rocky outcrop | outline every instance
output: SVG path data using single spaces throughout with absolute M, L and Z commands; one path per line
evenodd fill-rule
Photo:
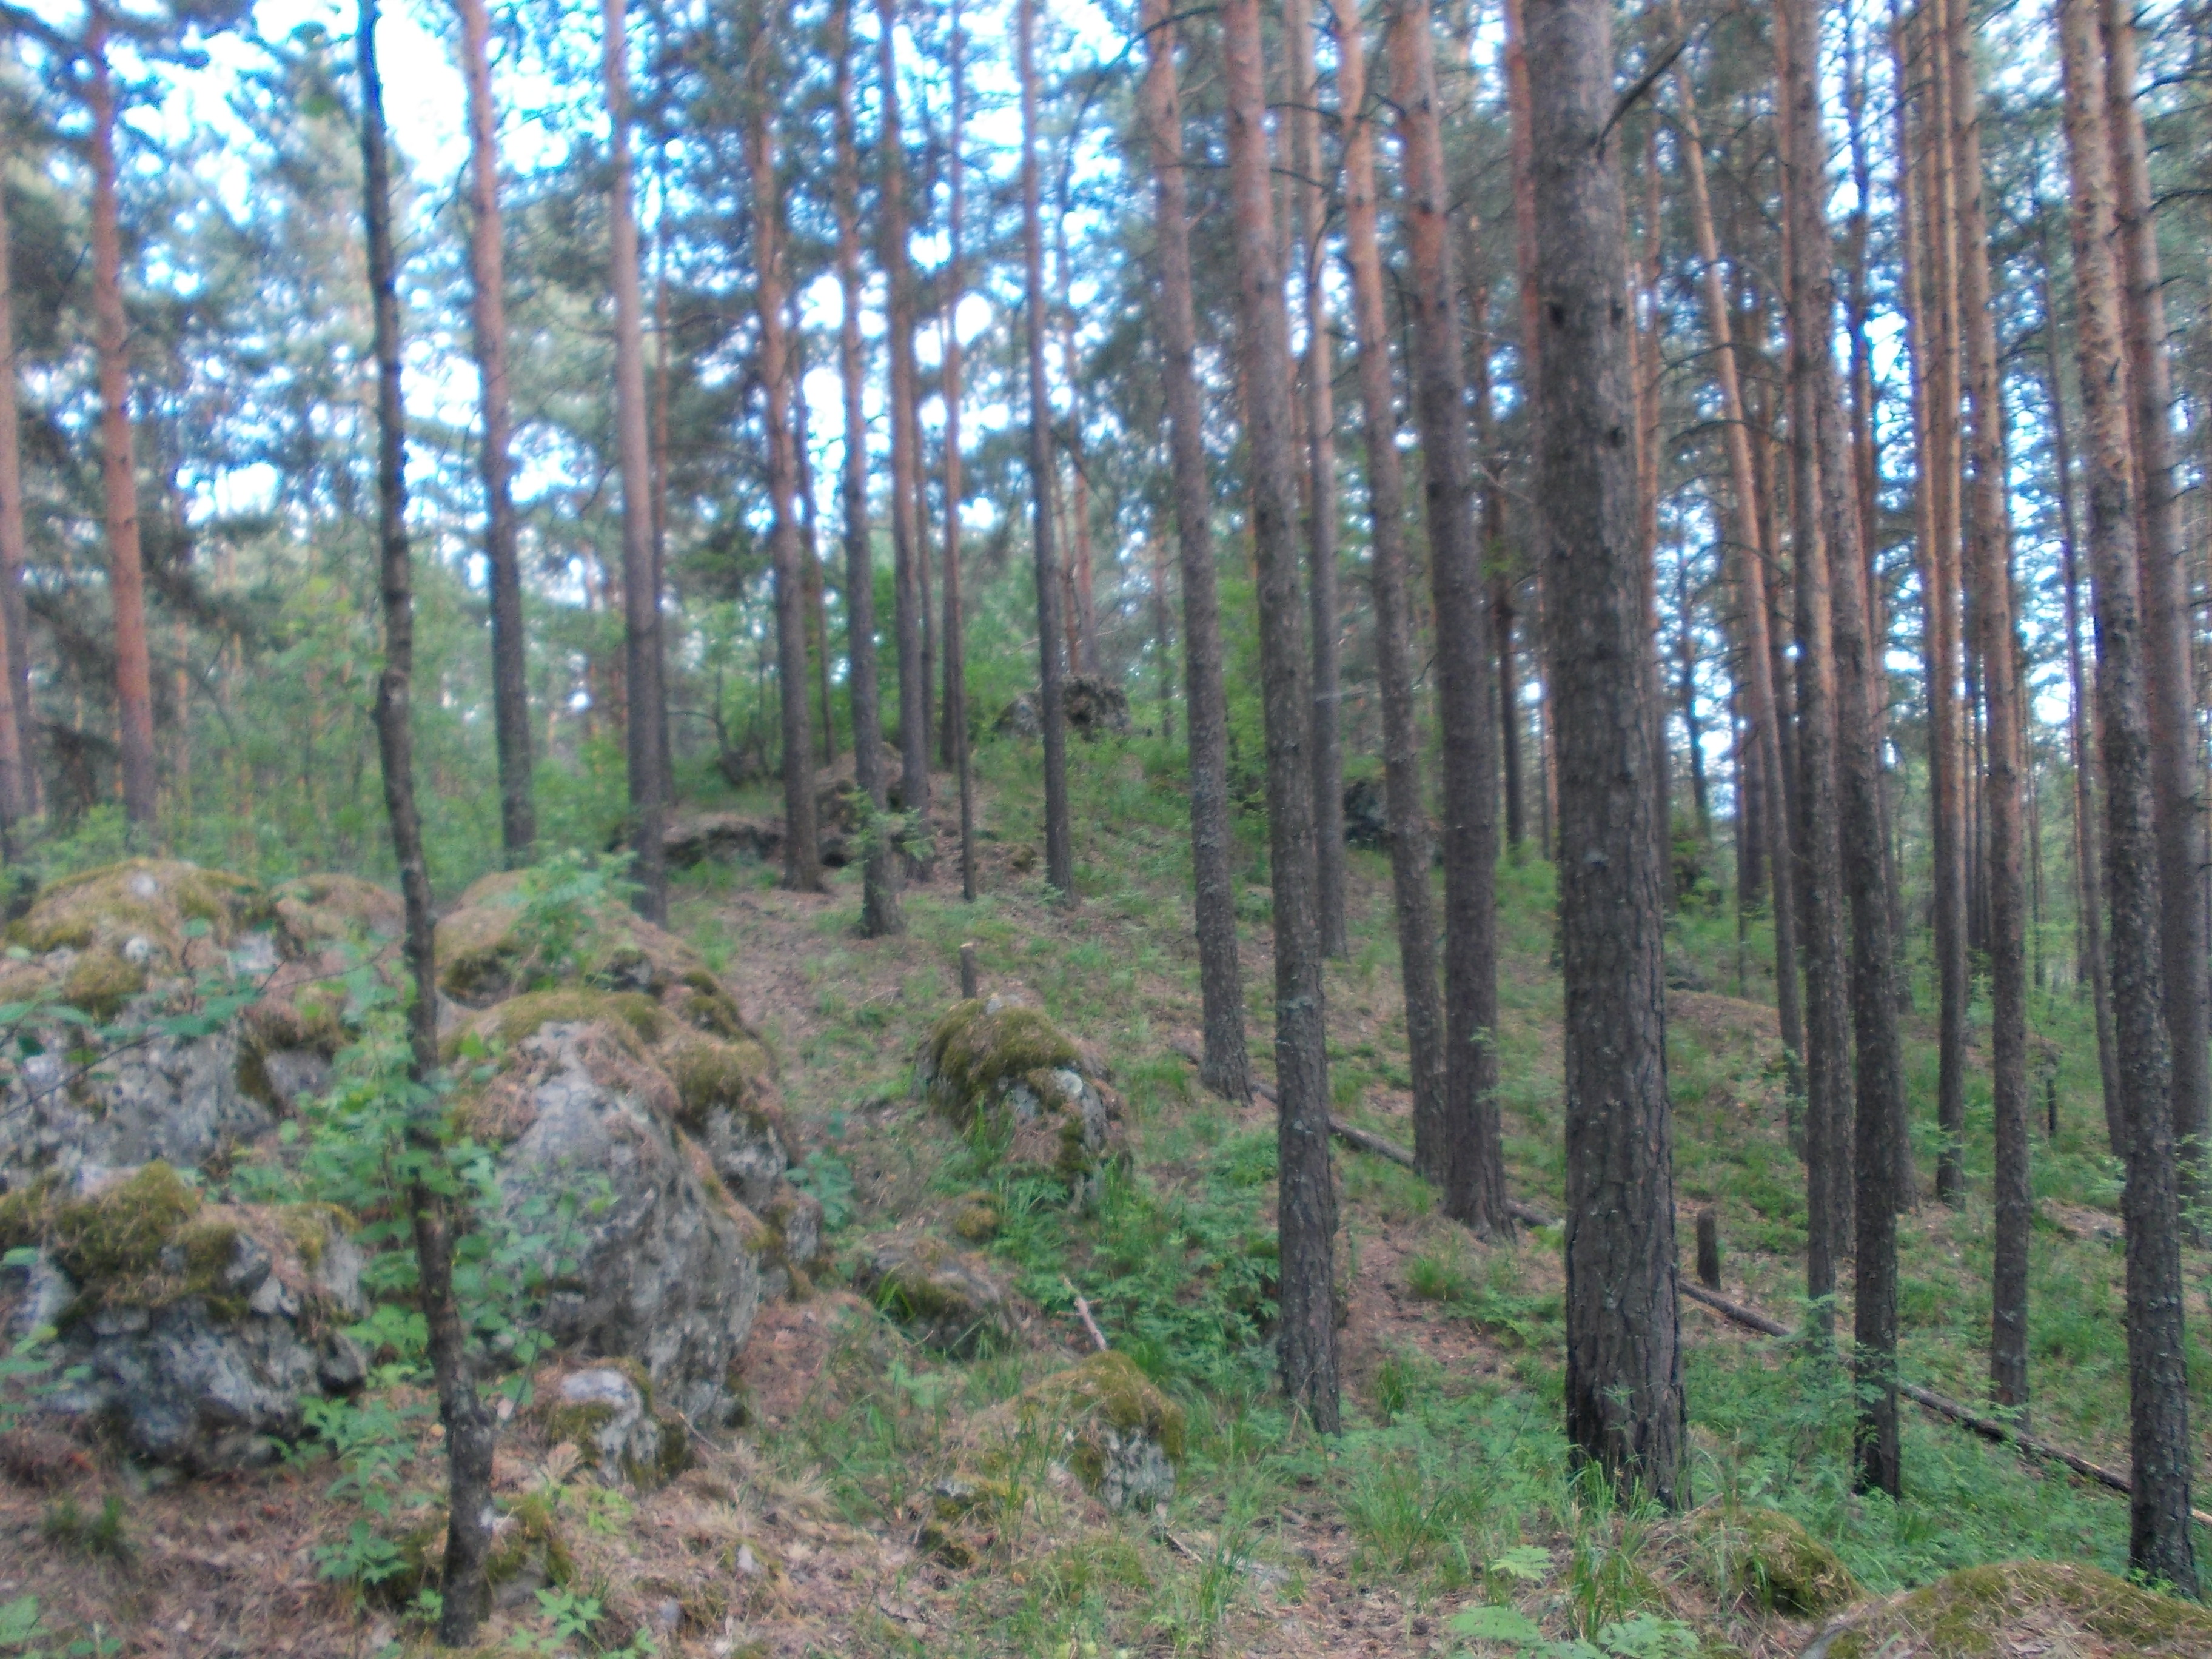
M 351 1391 L 367 1375 L 367 1356 L 342 1328 L 367 1311 L 360 1285 L 362 1259 L 338 1212 L 323 1206 L 254 1206 L 209 1204 L 168 1165 L 157 1161 L 123 1178 L 108 1177 L 73 1190 L 52 1176 L 0 1201 L 0 1249 L 31 1251 L 30 1264 L 0 1275 L 10 1340 L 50 1328 L 52 1385 L 39 1398 L 42 1408 L 76 1425 L 112 1432 L 132 1456 L 198 1472 L 261 1465 L 303 1431 L 306 1400 Z
M 981 1431 L 986 1465 L 1019 1459 L 1028 1446 L 1037 1446 L 1066 1467 L 1111 1510 L 1144 1511 L 1173 1498 L 1176 1469 L 1184 1453 L 1185 1415 L 1126 1355 L 1110 1351 L 1093 1354 L 1074 1365 L 1048 1375 L 984 1417 Z
M 916 1059 L 915 1092 L 933 1110 L 969 1134 L 989 1162 L 1051 1175 L 1079 1202 L 1096 1198 L 1099 1174 L 1108 1163 L 1126 1155 L 1119 1097 L 1106 1084 L 1101 1066 L 1037 1009 L 996 995 L 957 1003 L 939 1019 Z
M 1087 740 L 1127 733 L 1132 728 L 1128 696 L 1124 688 L 1097 676 L 1073 675 L 1062 683 L 1062 708 L 1067 729 Z M 1039 693 L 1023 693 L 1003 708 L 993 725 L 998 734 L 1034 738 L 1042 732 L 1042 703 Z
M 547 1399 L 544 1424 L 548 1442 L 574 1443 L 605 1483 L 652 1490 L 683 1471 L 690 1462 L 688 1432 L 683 1419 L 656 1411 L 652 1382 L 631 1362 L 571 1370 L 542 1389 Z
M 917 1231 L 905 1228 L 870 1241 L 854 1269 L 855 1286 L 919 1342 L 949 1354 L 965 1358 L 1011 1346 L 1018 1328 L 1017 1304 L 1004 1279 L 985 1259 Z

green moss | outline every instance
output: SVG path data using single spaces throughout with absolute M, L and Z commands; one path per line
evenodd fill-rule
M 971 1243 L 983 1243 L 996 1236 L 1003 1224 L 1004 1218 L 994 1199 L 988 1193 L 975 1191 L 964 1194 L 958 1200 L 951 1224 L 952 1231 L 958 1237 Z
M 678 1089 L 680 1104 L 679 1123 L 693 1133 L 702 1130 L 709 1116 L 716 1111 L 748 1112 L 759 1102 L 770 1075 L 765 1050 L 750 1040 L 726 1041 L 704 1036 L 690 1036 L 672 1043 L 659 1059 Z
M 51 1224 L 52 1243 L 56 1262 L 83 1290 L 148 1279 L 160 1272 L 160 1255 L 200 1210 L 200 1196 L 165 1162 L 149 1164 L 131 1179 L 93 1197 L 56 1206 Z
M 609 993 L 574 987 L 526 994 L 499 1004 L 489 1015 L 491 1032 L 510 1047 L 549 1024 L 606 1024 L 647 1045 L 658 1042 L 665 1030 L 665 1016 L 653 999 L 638 993 Z
M 319 1268 L 331 1240 L 351 1231 L 352 1218 L 335 1204 L 304 1203 L 283 1206 L 278 1212 L 277 1224 L 297 1254 L 303 1266 L 312 1272 Z
M 1005 1007 L 992 1014 L 981 1000 L 970 1000 L 954 1005 L 933 1027 L 926 1047 L 932 1104 L 963 1128 L 972 1122 L 978 1107 L 994 1095 L 1001 1085 L 1030 1073 L 1074 1066 L 1079 1058 L 1073 1042 L 1039 1011 L 1022 1007 Z
M 40 1244 L 46 1239 L 58 1177 L 46 1173 L 27 1185 L 0 1196 L 0 1253 Z
M 602 1401 L 576 1402 L 557 1401 L 548 1408 L 544 1420 L 545 1436 L 550 1443 L 570 1443 L 582 1450 L 595 1449 L 597 1433 L 612 1421 L 617 1414 L 615 1407 Z
M 1814 1536 L 1796 1519 L 1778 1510 L 1759 1507 L 1729 1518 L 1739 1535 L 1731 1540 L 1731 1591 L 1752 1596 L 1767 1609 L 1795 1616 L 1820 1617 L 1840 1608 L 1860 1596 L 1860 1588 L 1836 1552 Z
M 1930 1659 L 1972 1659 L 2015 1651 L 2012 1635 L 2032 1633 L 2039 1639 L 2039 1651 L 2071 1650 L 2083 1634 L 2118 1651 L 2140 1656 L 2197 1656 L 2212 1651 L 2212 1611 L 2191 1602 L 2152 1592 L 2092 1567 L 2015 1560 L 1966 1569 L 1874 1608 L 1838 1635 L 1828 1650 L 1831 1659 L 1873 1659 L 1877 1654 L 1905 1651 Z
M 104 1022 L 113 1018 L 130 999 L 144 990 L 147 981 L 145 970 L 110 949 L 94 948 L 85 951 L 72 964 L 61 988 L 61 1001 Z
M 680 1018 L 701 1030 L 731 1041 L 754 1040 L 754 1035 L 744 1020 L 740 1010 L 714 975 L 702 969 L 684 973 L 671 1001 Z
M 1184 1411 L 1148 1380 L 1127 1354 L 1109 1351 L 1093 1354 L 1078 1364 L 1042 1379 L 1023 1395 L 1025 1413 L 1075 1431 L 1079 1441 L 1085 1423 L 1103 1423 L 1124 1434 L 1140 1431 L 1161 1447 L 1171 1463 L 1180 1463 L 1184 1454 L 1186 1426 Z

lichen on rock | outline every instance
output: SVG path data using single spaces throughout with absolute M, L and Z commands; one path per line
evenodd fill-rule
M 1021 1440 L 1041 1441 L 1111 1509 L 1145 1510 L 1173 1497 L 1176 1468 L 1186 1449 L 1183 1410 L 1152 1382 L 1126 1354 L 1107 1350 L 1046 1376 L 987 1416 L 984 1436 L 1004 1449 Z
M 1101 1170 L 1124 1152 L 1118 1097 L 1104 1083 L 1102 1068 L 1041 1011 L 1003 996 L 957 1002 L 936 1023 L 916 1060 L 916 1097 L 970 1137 L 988 1163 L 1050 1175 L 1081 1202 L 1095 1199 Z
M 982 1256 L 959 1249 L 911 1226 L 881 1236 L 869 1242 L 857 1261 L 853 1274 L 856 1286 L 919 1342 L 956 1357 L 966 1357 L 1012 1345 L 1018 1328 L 1018 1306 L 1005 1279 Z
M 1862 1591 L 1839 1555 L 1791 1516 L 1767 1507 L 1744 1509 L 1717 1509 L 1701 1522 L 1701 1531 L 1720 1554 L 1730 1594 L 1749 1597 L 1765 1609 L 1797 1617 L 1820 1617 L 1856 1601 Z
M 635 1360 L 616 1360 L 568 1372 L 545 1389 L 544 1431 L 548 1442 L 575 1444 L 608 1485 L 627 1484 L 646 1491 L 659 1486 L 690 1466 L 689 1433 L 682 1418 L 656 1411 L 651 1377 Z

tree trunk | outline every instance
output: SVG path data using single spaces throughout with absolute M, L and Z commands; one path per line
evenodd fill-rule
M 87 36 L 90 72 L 87 83 L 93 166 L 92 231 L 94 305 L 101 417 L 102 464 L 115 651 L 123 805 L 132 842 L 143 849 L 154 835 L 157 811 L 155 757 L 142 552 L 128 399 L 128 325 L 121 290 L 121 260 L 114 137 L 118 110 L 107 53 L 106 13 L 94 6 Z
M 1285 0 L 1284 16 L 1291 76 L 1291 219 L 1300 277 L 1306 348 L 1300 371 L 1306 442 L 1305 495 L 1310 640 L 1311 750 L 1322 950 L 1331 958 L 1346 957 L 1342 749 L 1340 728 L 1340 679 L 1337 550 L 1338 520 L 1332 356 L 1325 283 L 1325 224 L 1328 195 L 1318 118 L 1319 94 L 1309 0 Z
M 2005 425 L 1993 307 L 1978 114 L 1978 93 L 1963 0 L 1954 6 L 1939 63 L 1947 63 L 1953 88 L 1953 142 L 1958 173 L 1956 241 L 1966 337 L 1971 471 L 1972 612 L 1978 628 L 1987 741 L 1984 787 L 1987 805 L 1995 1151 L 1993 1314 L 1990 1358 L 1992 1400 L 2025 1416 L 2028 1400 L 2027 1284 L 2033 1204 L 2029 1171 L 2024 808 L 2022 795 L 2023 708 L 2018 683 Z
M 789 416 L 790 375 L 783 305 L 785 228 L 769 116 L 775 77 L 774 33 L 764 13 L 757 13 L 747 78 L 745 143 L 752 194 L 756 302 L 761 332 L 759 375 L 764 393 L 768 484 L 772 503 L 771 557 L 775 599 L 785 814 L 783 844 L 785 885 L 795 891 L 818 891 L 823 888 L 816 818 L 803 553 L 797 520 L 798 470 Z
M 1068 387 L 1069 407 L 1066 441 L 1060 446 L 1066 455 L 1070 476 L 1066 543 L 1070 555 L 1063 568 L 1067 647 L 1072 671 L 1087 677 L 1099 673 L 1097 644 L 1090 483 L 1084 447 L 1083 370 L 1077 343 L 1074 309 L 1072 299 L 1073 268 L 1066 236 L 1067 200 L 1064 187 L 1054 228 L 1056 270 L 1063 371 Z
M 1029 447 L 1032 497 L 1032 532 L 1039 631 L 1041 718 L 1044 778 L 1046 881 L 1061 902 L 1073 903 L 1076 898 L 1066 771 L 1066 740 L 1058 564 L 1052 517 L 1053 446 L 1044 346 L 1048 325 L 1043 283 L 1037 146 L 1037 91 L 1034 60 L 1035 0 L 1018 0 L 1018 67 L 1024 134 L 1021 170 L 1026 289 Z
M 1194 318 L 1180 99 L 1175 67 L 1172 0 L 1148 0 L 1145 15 L 1149 58 L 1144 106 L 1151 147 L 1160 277 L 1155 320 L 1160 336 L 1164 389 L 1168 414 L 1183 603 L 1191 834 L 1204 1033 L 1201 1081 L 1232 1101 L 1249 1098 L 1250 1085 L 1231 856 L 1233 839 L 1227 793 L 1227 720 L 1203 411 L 1195 372 Z
M 2208 1048 L 2211 966 L 2201 890 L 2208 861 L 2191 640 L 2191 614 L 2172 449 L 2172 390 L 2166 343 L 2166 323 L 2142 113 L 2137 102 L 2138 58 L 2132 11 L 2099 0 L 2107 57 L 2106 106 L 2113 180 L 2124 351 L 2129 392 L 2134 472 L 2162 893 L 2161 932 L 2166 1011 L 2171 1048 L 2173 1133 L 2185 1206 L 2203 1196 L 2204 1139 L 2212 1115 L 2212 1053 Z
M 467 87 L 471 214 L 470 247 L 472 313 L 483 434 L 480 460 L 488 514 L 485 544 L 490 604 L 495 731 L 500 785 L 503 860 L 510 868 L 528 863 L 535 835 L 526 641 L 515 518 L 510 488 L 512 425 L 504 292 L 502 218 L 499 191 L 496 125 L 488 52 L 489 14 L 485 0 L 458 0 L 462 27 L 462 62 Z
M 1922 246 L 1928 252 L 1927 400 L 1929 451 L 1920 458 L 1919 477 L 1930 494 L 1933 535 L 1923 562 L 1923 587 L 1930 617 L 1923 654 L 1928 659 L 1936 955 L 1939 981 L 1937 1199 L 1954 1206 L 1961 1200 L 1966 1029 L 1971 988 L 1968 974 L 1966 794 L 1958 686 L 1961 668 L 1959 564 L 1960 543 L 1959 411 L 1961 399 L 1958 337 L 1960 313 L 1955 240 L 1955 177 L 1948 137 L 1951 97 L 1949 76 L 1938 72 L 1939 49 L 1948 5 L 1963 0 L 1929 0 L 1920 16 L 1914 56 L 1926 89 L 1918 121 L 1922 161 Z
M 917 372 L 914 352 L 915 299 L 904 191 L 904 155 L 897 94 L 895 0 L 876 0 L 879 39 L 880 260 L 887 278 L 886 345 L 890 363 L 889 415 L 891 444 L 895 635 L 897 651 L 902 789 L 905 812 L 927 817 L 929 805 L 928 738 L 930 689 L 923 637 L 925 617 L 919 568 L 923 556 L 918 508 L 921 444 L 916 412 Z M 927 879 L 931 869 L 926 854 L 908 854 L 905 872 L 913 879 Z
M 1549 616 L 1560 771 L 1559 933 L 1565 988 L 1567 1433 L 1577 1456 L 1596 1463 L 1622 1492 L 1635 1488 L 1668 1509 L 1687 1507 L 1686 1429 L 1677 1310 L 1671 1110 L 1667 1092 L 1663 977 L 1664 869 L 1660 855 L 1650 711 L 1654 665 L 1638 548 L 1633 394 L 1626 371 L 1632 329 L 1618 159 L 1607 137 L 1614 67 L 1610 8 L 1603 0 L 1531 0 L 1527 9 L 1542 343 L 1534 491 L 1540 548 L 1553 593 L 1574 596 Z
M 2130 1119 L 2124 1205 L 2131 1435 L 2130 1566 L 2191 1596 L 2197 1588 L 2191 1526 L 2191 1470 L 2172 1087 L 2161 973 L 2160 886 L 2148 680 L 2130 454 L 2113 170 L 2106 129 L 2106 55 L 2094 0 L 2060 0 L 2058 9 L 2071 184 L 2077 347 L 2084 415 L 2107 828 L 2106 875 L 2111 909 L 2111 968 L 2119 1072 Z
M 1419 769 L 1420 734 L 1412 669 L 1404 527 L 1405 501 L 1378 233 L 1374 157 L 1376 115 L 1368 109 L 1363 30 L 1355 0 L 1334 0 L 1339 107 L 1345 136 L 1345 245 L 1353 295 L 1354 333 L 1371 524 L 1370 580 L 1375 613 L 1376 663 L 1382 714 L 1385 799 L 1415 1124 L 1443 1122 L 1446 1105 L 1427 820 Z
M 28 708 L 27 617 L 22 592 L 26 545 L 19 444 L 18 392 L 4 177 L 0 179 L 0 857 L 15 857 L 15 829 L 32 810 L 32 764 L 27 739 L 31 729 Z
M 1742 604 L 1746 683 L 1761 789 L 1764 837 L 1771 871 L 1778 1007 L 1788 1068 L 1787 1085 L 1793 1102 L 1803 1095 L 1804 1030 L 1797 962 L 1796 911 L 1790 825 L 1784 787 L 1783 736 L 1772 668 L 1773 646 L 1770 633 L 1766 569 L 1773 550 L 1763 527 L 1753 434 L 1746 415 L 1730 305 L 1716 234 L 1697 111 L 1689 71 L 1678 58 L 1674 72 L 1694 236 L 1704 271 L 1703 286 L 1716 380 L 1721 394 L 1732 494 L 1735 574 Z M 1678 4 L 1673 15 L 1678 37 L 1685 33 Z
M 869 525 L 865 371 L 860 320 L 861 294 L 858 206 L 859 167 L 853 111 L 850 20 L 853 0 L 838 0 L 832 20 L 835 58 L 836 162 L 833 189 L 841 295 L 840 363 L 843 404 L 843 524 L 847 574 L 848 666 L 856 786 L 878 820 L 866 826 L 860 933 L 870 939 L 903 933 L 899 858 L 882 830 L 888 792 L 883 767 L 872 542 Z
M 624 0 L 603 0 L 603 68 L 609 116 L 611 179 L 612 283 L 616 302 L 617 436 L 623 505 L 623 589 L 626 628 L 627 751 L 639 909 L 649 921 L 666 921 L 667 884 L 664 837 L 667 781 L 664 773 L 660 713 L 664 702 L 659 592 L 652 549 L 650 467 L 643 354 L 640 255 L 631 173 Z
M 805 339 L 797 292 L 786 293 L 787 335 L 790 368 L 788 377 L 799 506 L 807 644 L 813 678 L 813 694 L 818 698 L 818 757 L 824 767 L 835 761 L 836 750 L 826 604 L 826 583 L 817 531 L 817 506 L 811 447 L 809 408 L 805 392 Z
M 1789 289 L 1792 552 L 1795 562 L 1799 642 L 1796 680 L 1799 783 L 1796 805 L 1805 903 L 1808 1081 L 1807 1109 L 1808 1288 L 1816 1333 L 1832 1326 L 1837 1256 L 1845 1249 L 1845 1217 L 1850 1197 L 1851 1120 L 1838 730 L 1847 718 L 1838 701 L 1844 683 L 1833 652 L 1831 562 L 1824 543 L 1816 387 L 1832 387 L 1832 365 L 1821 307 L 1831 292 L 1815 74 L 1809 56 L 1792 51 L 1793 33 L 1817 19 L 1802 0 L 1793 0 L 1775 15 L 1784 156 L 1784 227 L 1791 252 Z M 1800 125 L 1813 125 L 1806 146 L 1795 142 Z
M 2050 261 L 2046 252 L 2043 297 L 2044 329 L 2055 481 L 2060 509 L 2062 570 L 2068 668 L 2069 754 L 2074 772 L 2073 801 L 2081 963 L 2076 977 L 2090 987 L 2109 1152 L 2124 1161 L 2127 1155 L 2127 1115 L 2117 1063 L 2110 982 L 2104 936 L 2102 863 L 2099 854 L 2094 781 L 2097 765 L 2090 726 L 2091 689 L 2083 659 L 2079 601 L 2078 539 L 2068 418 L 2065 410 L 2054 300 L 2049 279 Z
M 1329 1097 L 1314 840 L 1310 714 L 1300 696 L 1304 667 L 1296 546 L 1294 462 L 1287 418 L 1292 395 L 1286 303 L 1276 253 L 1258 0 L 1224 0 L 1222 25 L 1237 291 L 1237 350 L 1243 368 L 1265 729 L 1276 980 L 1274 1042 L 1279 1103 L 1279 1364 L 1285 1393 L 1323 1434 L 1340 1429 L 1333 1254 L 1337 1212 L 1329 1148 Z
M 1445 219 L 1450 197 L 1444 173 L 1427 0 L 1402 0 L 1394 15 L 1389 46 L 1406 184 L 1403 198 L 1417 354 L 1416 410 L 1422 441 L 1442 735 L 1445 950 L 1443 1047 L 1445 1094 L 1443 1122 L 1415 1126 L 1419 1167 L 1442 1182 L 1445 1212 L 1486 1235 L 1510 1233 L 1497 1100 L 1495 885 L 1498 852 L 1496 730 L 1492 711 L 1490 613 L 1473 514 L 1457 289 Z
M 952 0 L 950 16 L 951 82 L 947 289 L 943 300 L 942 396 L 945 412 L 945 521 L 943 601 L 944 733 L 958 793 L 961 873 L 963 901 L 973 903 L 978 896 L 975 814 L 968 724 L 960 538 L 963 493 L 961 447 L 962 353 L 957 315 L 963 283 L 963 243 L 964 195 L 963 144 L 966 114 L 963 40 L 959 0 Z
M 390 219 L 390 180 L 381 88 L 375 50 L 376 0 L 361 0 L 356 41 L 368 270 L 377 374 L 378 534 L 385 648 L 375 711 L 384 793 L 405 912 L 404 954 L 411 980 L 409 1080 L 418 1099 L 407 1130 L 406 1191 L 418 1273 L 417 1300 L 424 1319 L 448 1458 L 448 1517 L 437 1639 L 447 1648 L 471 1645 L 488 1600 L 485 1566 L 494 1516 L 491 1482 L 495 1426 L 477 1393 L 453 1290 L 452 1189 L 429 1088 L 438 1063 L 434 921 L 412 774 L 410 697 L 412 663 L 411 558 L 407 532 L 398 307 Z

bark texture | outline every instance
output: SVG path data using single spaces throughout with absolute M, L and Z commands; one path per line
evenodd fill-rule
M 419 1098 L 407 1153 L 409 1207 L 418 1272 L 418 1303 L 425 1322 L 448 1460 L 448 1517 L 438 1635 L 441 1644 L 457 1648 L 471 1644 L 488 1601 L 485 1567 L 494 1517 L 491 1483 L 495 1427 L 476 1390 L 453 1291 L 452 1216 L 432 1097 L 428 1091 L 438 1060 L 433 911 L 412 774 L 410 694 L 412 663 L 411 554 L 407 533 L 398 306 L 390 220 L 389 163 L 375 42 L 377 0 L 360 0 L 356 42 L 368 258 L 376 367 L 378 543 L 385 655 L 374 708 L 383 787 L 405 914 L 404 956 L 411 979 L 409 1078 Z
M 1261 34 L 1257 0 L 1225 0 L 1222 17 L 1237 279 L 1237 349 L 1243 370 L 1253 535 L 1257 578 L 1274 930 L 1280 1310 L 1279 1359 L 1285 1392 L 1323 1433 L 1336 1434 L 1340 1425 L 1333 1254 L 1336 1211 L 1329 1144 L 1329 1101 L 1313 826 L 1309 713 L 1301 698 L 1303 657 L 1296 547 L 1297 493 L 1289 417 L 1292 392 L 1287 314 L 1271 203 Z
M 1353 297 L 1353 325 L 1371 525 L 1370 580 L 1375 611 L 1375 645 L 1382 716 L 1385 799 L 1415 1122 L 1441 1121 L 1445 1111 L 1441 1009 L 1436 964 L 1437 943 L 1430 870 L 1431 846 L 1420 775 L 1420 736 L 1412 669 L 1404 519 L 1405 499 L 1378 231 L 1374 157 L 1376 113 L 1368 107 L 1364 35 L 1355 0 L 1334 0 L 1340 110 L 1345 132 L 1345 241 Z
M 1669 1509 L 1687 1505 L 1686 1426 L 1677 1310 L 1671 1110 L 1667 1089 L 1663 978 L 1664 871 L 1660 856 L 1650 700 L 1653 666 L 1640 562 L 1628 338 L 1631 329 L 1618 157 L 1604 133 L 1614 99 L 1611 9 L 1603 0 L 1527 0 L 1541 340 L 1535 487 L 1539 544 L 1550 592 L 1574 599 L 1549 607 L 1549 639 L 1559 720 L 1560 942 L 1565 988 L 1567 1433 L 1577 1455 L 1599 1465 L 1619 1489 L 1640 1491 Z
M 1403 0 L 1393 15 L 1389 50 L 1405 178 L 1402 212 L 1409 254 L 1418 426 L 1420 431 L 1433 597 L 1442 749 L 1444 887 L 1443 1112 L 1441 1122 L 1415 1123 L 1416 1159 L 1442 1186 L 1445 1212 L 1486 1235 L 1510 1232 L 1497 1103 L 1495 884 L 1498 846 L 1495 725 L 1491 703 L 1491 616 L 1474 520 L 1457 290 L 1446 219 L 1450 197 L 1443 164 L 1429 8 L 1425 0 Z
M 511 868 L 527 863 L 535 836 L 526 641 L 515 516 L 511 491 L 512 415 L 504 287 L 503 223 L 499 191 L 496 121 L 489 55 L 489 21 L 486 0 L 459 0 L 470 140 L 471 317 L 483 432 L 479 461 L 485 495 L 485 546 L 490 605 L 494 721 L 500 790 L 503 858 Z
M 2098 680 L 2107 824 L 2106 873 L 2111 919 L 2110 954 L 2118 1071 L 2130 1117 L 2124 1214 L 2130 1416 L 2130 1565 L 2189 1595 L 2197 1589 L 2190 1518 L 2192 1452 L 2189 1429 L 2170 1055 L 2164 1011 L 2154 746 L 2129 425 L 2112 165 L 2106 126 L 2106 54 L 2095 0 L 2058 0 L 2076 292 L 2076 325 L 2098 644 Z
M 1227 716 L 1202 406 L 1195 374 L 1195 337 L 1188 203 L 1171 0 L 1148 0 L 1145 17 L 1149 60 L 1144 94 L 1153 173 L 1160 281 L 1155 322 L 1159 331 L 1182 589 L 1189 785 L 1196 931 L 1200 956 L 1204 1035 L 1201 1081 L 1233 1101 L 1249 1097 L 1250 1082 L 1231 859 L 1232 839 L 1227 789 Z
M 942 307 L 942 392 L 945 426 L 944 484 L 945 509 L 943 593 L 944 736 L 956 776 L 958 798 L 961 872 L 963 900 L 972 903 L 978 896 L 975 808 L 968 724 L 961 558 L 961 513 L 963 494 L 961 447 L 962 348 L 957 331 L 957 310 L 963 290 L 964 127 L 966 114 L 964 47 L 959 0 L 952 0 L 950 16 L 949 252 Z
M 3 176 L 0 178 L 0 855 L 13 857 L 12 830 L 30 811 L 33 795 L 28 737 L 27 620 L 22 587 L 26 547 L 20 456 L 12 283 Z

